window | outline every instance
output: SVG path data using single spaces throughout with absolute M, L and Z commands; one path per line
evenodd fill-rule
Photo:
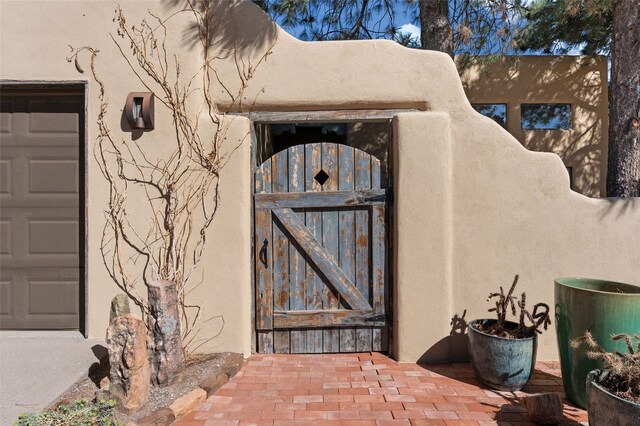
M 506 109 L 506 104 L 472 104 L 472 107 L 478 112 L 483 115 L 492 119 L 503 127 L 506 127 L 507 114 Z
M 521 128 L 524 130 L 566 130 L 571 129 L 571 104 L 521 104 Z

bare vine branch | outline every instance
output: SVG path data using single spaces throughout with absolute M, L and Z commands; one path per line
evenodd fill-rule
M 214 58 L 209 57 L 213 15 L 212 2 L 189 2 L 184 12 L 190 12 L 198 24 L 202 55 L 202 65 L 197 73 L 188 78 L 184 78 L 180 58 L 167 49 L 168 22 L 175 14 L 164 20 L 150 11 L 148 18 L 135 25 L 129 25 L 121 7 L 115 9 L 116 35 L 109 36 L 136 79 L 166 107 L 172 117 L 173 143 L 168 152 L 162 152 L 154 145 L 133 143 L 117 136 L 109 127 L 109 105 L 105 83 L 97 69 L 98 50 L 91 47 L 71 48 L 71 55 L 66 59 L 80 69 L 79 55 L 89 54 L 91 73 L 99 88 L 98 134 L 94 150 L 94 156 L 109 187 L 109 198 L 105 216 L 106 221 L 100 246 L 104 264 L 111 278 L 140 308 L 144 319 L 148 320 L 150 309 L 147 296 L 138 290 L 156 280 L 173 280 L 177 285 L 182 321 L 183 346 L 192 350 L 205 343 L 197 338 L 199 322 L 219 318 L 224 327 L 224 319 L 217 316 L 205 320 L 201 318 L 202 307 L 188 302 L 190 282 L 202 259 L 207 240 L 207 232 L 219 208 L 220 192 L 220 173 L 238 147 L 248 139 L 248 132 L 235 145 L 225 148 L 233 120 L 219 107 L 220 103 L 212 92 L 212 75 L 218 82 L 222 80 L 214 68 Z M 243 94 L 257 67 L 272 52 L 270 47 L 258 59 L 254 65 L 235 51 L 233 55 L 240 84 L 235 92 L 225 85 L 226 94 L 231 100 L 231 108 L 241 108 Z M 202 116 L 209 118 L 205 124 L 199 121 Z

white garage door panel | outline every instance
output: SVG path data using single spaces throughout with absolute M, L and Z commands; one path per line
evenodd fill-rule
M 3 139 L 0 166 L 0 173 L 8 175 L 8 179 L 1 184 L 2 208 L 13 208 L 38 207 L 42 208 L 61 207 L 78 207 L 80 191 L 80 165 L 78 157 L 78 148 L 64 147 L 53 148 L 49 147 L 27 147 L 7 146 Z
M 55 314 L 78 315 L 79 311 L 78 306 L 77 282 L 74 280 L 29 280 L 29 315 Z
M 48 195 L 57 194 L 65 195 L 69 194 L 78 195 L 79 174 L 78 159 L 70 158 L 59 158 L 55 159 L 43 158 L 29 159 L 29 177 L 28 194 L 44 194 Z M 55 180 L 50 178 L 54 175 L 58 177 Z
M 0 133 L 3 134 L 10 134 L 11 132 L 11 115 L 8 113 L 3 113 L 5 112 L 1 113 L 0 114 Z
M 57 268 L 3 268 L 0 275 L 2 302 L 0 302 L 0 311 L 3 329 L 67 329 L 78 328 L 78 322 L 80 306 L 79 301 L 78 282 L 80 277 L 78 268 Z
M 28 233 L 29 237 L 28 256 L 32 257 L 36 255 L 45 255 L 65 258 L 71 254 L 75 259 L 79 253 L 78 246 L 79 242 L 78 235 L 78 224 L 77 220 L 52 219 L 54 218 L 44 219 L 31 219 L 28 221 L 29 225 L 29 229 Z
M 0 194 L 9 194 L 11 183 L 11 162 L 7 160 L 0 160 Z
M 0 255 L 7 256 L 7 260 L 11 255 L 11 245 L 12 237 L 11 233 L 12 225 L 12 221 L 9 219 L 0 219 L 0 234 L 2 237 L 0 240 Z
M 49 113 L 31 113 L 29 116 L 29 131 L 32 133 L 73 133 L 77 131 L 79 123 L 78 121 L 79 117 L 75 114 L 69 113 L 59 113 L 53 116 Z M 46 104 L 39 102 L 31 102 L 32 109 L 40 104 L 46 108 Z M 64 105 L 65 103 L 60 102 L 60 105 Z M 68 106 L 71 104 L 67 103 L 65 104 Z
M 3 208 L 0 223 L 0 232 L 2 232 L 2 241 L 0 245 L 0 258 L 3 268 L 11 267 L 15 268 L 44 267 L 78 267 L 80 252 L 80 234 L 78 214 L 78 209 L 66 209 L 62 208 L 40 209 Z
M 9 316 L 11 315 L 11 294 L 10 290 L 11 284 L 9 280 L 0 280 L 0 315 Z

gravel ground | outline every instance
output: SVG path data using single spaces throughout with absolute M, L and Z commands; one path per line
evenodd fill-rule
M 237 358 L 239 354 L 221 353 L 198 356 L 190 359 L 184 373 L 169 386 L 161 387 L 151 386 L 149 403 L 142 409 L 134 413 L 117 412 L 117 417 L 120 423 L 124 425 L 148 415 L 153 411 L 163 407 L 167 407 L 178 398 L 199 387 L 199 383 L 211 375 L 215 376 L 222 371 L 225 363 L 229 357 Z M 102 363 L 93 365 L 88 377 L 78 382 L 58 399 L 50 408 L 84 398 L 93 400 L 101 380 L 108 376 L 109 372 L 108 359 Z

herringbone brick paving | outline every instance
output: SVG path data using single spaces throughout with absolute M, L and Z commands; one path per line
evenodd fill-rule
M 532 379 L 522 391 L 514 393 L 494 391 L 477 383 L 470 364 L 442 364 L 421 366 L 414 364 L 399 364 L 379 352 L 355 354 L 289 355 L 252 355 L 239 373 L 196 410 L 174 424 L 182 426 L 253 425 L 351 425 L 356 426 L 383 425 L 529 425 L 525 411 L 516 398 L 528 393 L 557 392 L 564 396 L 558 362 L 538 362 Z M 565 425 L 586 425 L 586 412 L 565 402 Z

